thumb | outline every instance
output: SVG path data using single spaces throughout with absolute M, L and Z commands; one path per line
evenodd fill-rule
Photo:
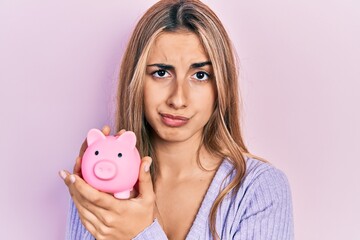
M 140 167 L 139 180 L 139 197 L 144 198 L 152 198 L 154 194 L 153 186 L 150 171 L 150 166 L 152 162 L 152 160 L 151 158 L 147 156 L 142 159 L 142 162 Z

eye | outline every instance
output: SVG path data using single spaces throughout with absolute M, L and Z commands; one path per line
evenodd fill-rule
M 152 73 L 153 76 L 157 78 L 165 78 L 170 76 L 170 75 L 166 70 L 162 69 L 158 70 Z
M 99 151 L 95 151 L 95 155 L 98 155 L 99 153 Z
M 118 153 L 118 157 L 121 158 L 122 157 L 122 153 Z
M 197 72 L 193 75 L 191 76 L 194 77 L 196 80 L 201 81 L 205 81 L 209 79 L 209 74 L 203 71 L 198 71 L 200 72 Z

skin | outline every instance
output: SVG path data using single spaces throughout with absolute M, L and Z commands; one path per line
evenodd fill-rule
M 86 139 L 81 148 L 74 167 L 73 174 L 63 170 L 58 173 L 68 187 L 71 196 L 79 212 L 80 219 L 89 232 L 98 240 L 107 239 L 131 239 L 153 222 L 154 216 L 155 197 L 149 169 L 151 162 L 151 157 L 144 157 L 140 166 L 138 188 L 138 192 L 132 192 L 130 200 L 120 200 L 115 198 L 110 194 L 101 192 L 93 188 L 84 181 L 81 177 L 81 158 L 87 146 Z M 106 125 L 102 130 L 105 136 L 110 134 L 110 128 Z M 126 131 L 122 129 L 117 135 L 120 135 Z
M 200 144 L 203 128 L 208 121 L 213 111 L 216 96 L 214 82 L 212 78 L 213 72 L 211 64 L 207 64 L 201 67 L 194 68 L 195 63 L 210 62 L 208 57 L 196 34 L 187 32 L 178 32 L 174 33 L 164 33 L 157 38 L 151 50 L 148 58 L 144 91 L 145 117 L 155 132 L 153 142 L 158 160 L 159 168 L 156 184 L 156 202 L 157 208 L 155 214 L 167 235 L 171 239 L 184 239 L 190 228 L 206 191 L 210 183 L 215 171 L 203 171 L 196 162 L 196 152 Z M 170 127 L 163 123 L 161 114 L 168 114 L 186 117 L 190 119 L 183 127 Z M 201 164 L 208 169 L 215 169 L 220 160 L 212 158 L 212 156 L 202 147 L 200 157 Z M 164 73 L 159 65 L 165 65 L 174 66 Z
M 134 237 L 153 222 L 157 218 L 169 239 L 184 239 L 190 228 L 220 161 L 210 154 L 204 147 L 200 147 L 200 161 L 203 167 L 211 170 L 205 170 L 199 167 L 196 161 L 197 153 L 200 143 L 203 129 L 212 114 L 216 97 L 212 69 L 209 59 L 197 36 L 192 33 L 182 31 L 173 33 L 163 33 L 155 41 L 151 48 L 147 64 L 144 86 L 144 102 L 145 116 L 153 131 L 153 143 L 157 158 L 159 169 L 159 173 L 154 187 L 148 170 L 151 163 L 151 157 L 144 157 L 140 168 L 138 194 L 134 193 L 132 198 L 128 200 L 118 200 L 109 194 L 100 192 L 87 185 L 81 177 L 80 163 L 82 155 L 87 146 L 85 141 L 76 162 L 73 174 L 61 170 L 60 175 L 64 180 L 75 203 L 84 226 L 93 234 L 96 239 L 129 239 Z M 168 119 L 168 115 L 186 117 L 186 123 L 178 120 Z M 104 127 L 103 131 L 106 136 L 110 133 L 109 127 Z M 179 123 L 180 121 L 181 126 L 172 126 Z M 123 134 L 123 130 L 117 134 Z

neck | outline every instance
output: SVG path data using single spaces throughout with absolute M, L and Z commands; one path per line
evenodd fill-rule
M 158 167 L 157 179 L 172 180 L 176 181 L 180 180 L 184 180 L 197 174 L 198 175 L 209 171 L 204 171 L 205 168 L 211 172 L 217 169 L 222 159 L 213 155 L 207 151 L 203 144 L 201 146 L 201 135 L 195 137 L 195 136 L 185 141 L 179 142 L 169 142 L 159 139 L 154 140 L 154 146 Z M 197 160 L 198 156 L 201 165 L 203 168 L 200 167 Z
M 156 155 L 158 167 L 159 167 L 158 178 L 164 178 L 181 179 L 193 174 L 200 169 L 197 162 L 198 150 L 200 146 L 201 142 L 201 135 L 196 135 L 185 141 L 177 142 L 169 142 L 158 138 L 154 140 L 154 147 Z M 200 147 L 200 160 L 204 154 L 204 147 Z

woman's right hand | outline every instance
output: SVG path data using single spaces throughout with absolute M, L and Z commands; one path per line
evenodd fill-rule
M 70 194 L 77 209 L 80 220 L 87 230 L 97 239 L 107 239 L 111 240 L 126 239 L 132 239 L 142 231 L 153 223 L 155 216 L 155 201 L 156 197 L 154 191 L 150 171 L 149 171 L 152 160 L 150 157 L 144 157 L 140 165 L 138 186 L 139 194 L 135 197 L 131 197 L 128 199 L 117 199 L 110 194 L 99 191 L 90 186 L 81 178 L 74 174 L 71 174 L 64 170 L 60 172 L 60 175 L 69 189 Z
M 97 239 L 131 239 L 137 235 L 147 227 L 151 225 L 155 217 L 155 194 L 153 188 L 151 176 L 149 169 L 153 159 L 149 157 L 143 157 L 139 171 L 139 178 L 137 186 L 131 191 L 129 199 L 115 199 L 112 194 L 102 192 L 95 189 L 85 182 L 81 176 L 81 160 L 87 147 L 87 140 L 85 140 L 81 147 L 79 154 L 74 167 L 74 175 L 64 170 L 60 172 L 60 175 L 69 189 L 70 194 L 78 212 L 80 220 L 87 230 Z M 102 132 L 107 137 L 110 133 L 110 128 L 104 125 Z M 116 134 L 120 136 L 126 130 L 121 130 Z

